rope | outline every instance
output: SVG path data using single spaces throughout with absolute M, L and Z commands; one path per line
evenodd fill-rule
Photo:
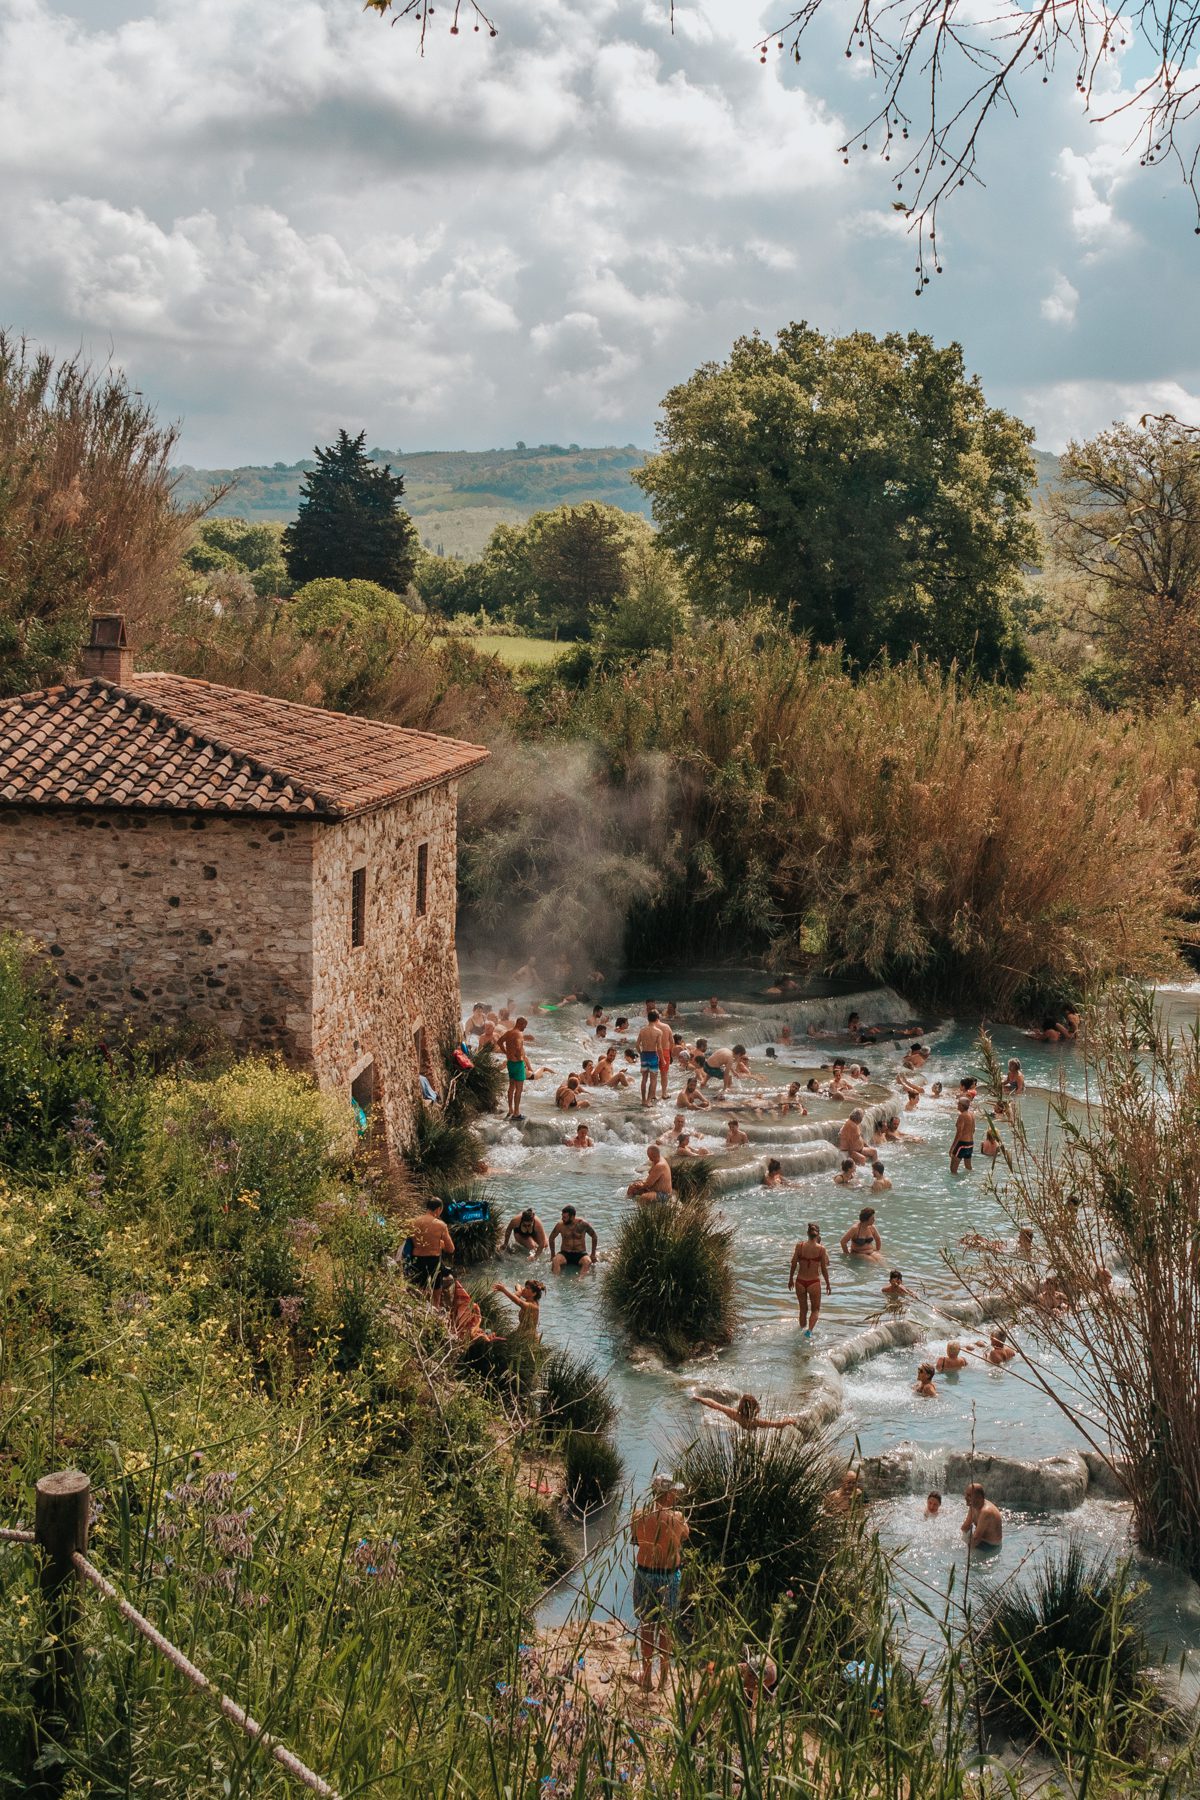
M 6 1528 L 0 1528 L 0 1541 L 27 1544 L 33 1544 L 36 1540 L 34 1531 Z
M 214 1686 L 194 1664 L 123 1597 L 81 1553 L 73 1552 L 72 1561 L 78 1573 L 117 1607 L 122 1616 L 198 1690 L 213 1695 L 221 1712 L 255 1741 L 261 1743 L 284 1769 L 325 1800 L 341 1800 L 336 1791 L 234 1701 Z M 18 1536 L 21 1541 L 32 1541 L 33 1534 L 4 1533 L 9 1537 Z

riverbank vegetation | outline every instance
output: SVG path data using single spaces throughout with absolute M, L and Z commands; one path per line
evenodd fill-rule
M 603 1276 L 605 1300 L 635 1342 L 653 1348 L 674 1362 L 730 1342 L 736 1319 L 730 1231 L 720 1226 L 710 1205 L 702 1197 L 681 1203 L 648 1202 L 625 1217 Z

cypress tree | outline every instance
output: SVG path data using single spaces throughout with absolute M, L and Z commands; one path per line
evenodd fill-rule
M 340 429 L 336 443 L 324 449 L 316 447 L 318 467 L 307 474 L 302 485 L 298 516 L 283 535 L 283 549 L 291 581 L 296 585 L 327 577 L 370 580 L 396 593 L 403 592 L 412 578 L 418 545 L 417 529 L 399 504 L 404 491 L 403 477 L 372 463 L 365 452 L 365 431 L 354 438 Z

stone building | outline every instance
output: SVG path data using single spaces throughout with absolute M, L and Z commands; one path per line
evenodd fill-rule
M 314 1072 L 321 1088 L 374 1107 L 392 1145 L 407 1142 L 419 1100 L 418 1073 L 457 1032 L 459 997 L 455 944 L 457 780 L 487 755 L 474 745 L 169 674 L 134 672 L 122 619 L 95 618 L 81 679 L 0 702 L 0 930 L 20 930 L 47 947 L 72 1010 L 129 1017 L 138 1029 L 193 1023 L 219 1028 L 243 1050 L 272 1049 Z

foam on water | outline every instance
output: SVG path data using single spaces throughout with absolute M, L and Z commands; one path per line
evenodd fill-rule
M 973 1448 L 1032 1459 L 1082 1447 L 1060 1409 L 1028 1373 L 974 1364 L 958 1377 L 939 1377 L 936 1401 L 912 1393 L 916 1365 L 956 1337 L 969 1344 L 983 1327 L 958 1321 L 974 1313 L 942 1256 L 968 1230 L 1008 1237 L 1012 1228 L 995 1187 L 1006 1175 L 977 1155 L 974 1173 L 951 1177 L 948 1162 L 958 1078 L 980 1064 L 975 1029 L 947 1022 L 925 1032 L 935 1051 L 923 1079 L 944 1081 L 948 1093 L 900 1116 L 908 1140 L 878 1148 L 894 1186 L 877 1197 L 831 1184 L 839 1159 L 830 1141 L 850 1105 L 811 1100 L 809 1118 L 742 1116 L 750 1147 L 726 1154 L 721 1145 L 727 1116 L 715 1111 L 687 1116 L 718 1163 L 718 1207 L 731 1231 L 741 1319 L 729 1348 L 677 1371 L 632 1351 L 602 1305 L 599 1280 L 569 1271 L 551 1279 L 541 1310 L 544 1340 L 589 1355 L 608 1375 L 618 1407 L 616 1434 L 630 1486 L 639 1489 L 703 1429 L 717 1429 L 691 1398 L 700 1381 L 759 1395 L 765 1410 L 828 1413 L 840 1404 L 839 1431 L 871 1456 L 907 1440 L 938 1469 L 949 1452 Z M 484 1125 L 495 1186 L 514 1212 L 534 1204 L 548 1229 L 568 1201 L 597 1229 L 603 1257 L 630 1205 L 624 1189 L 645 1167 L 645 1146 L 669 1127 L 682 1081 L 673 1069 L 670 1100 L 643 1112 L 634 1068 L 626 1091 L 588 1090 L 592 1105 L 582 1114 L 555 1111 L 557 1082 L 597 1048 L 582 1004 L 530 1018 L 537 1059 L 553 1072 L 525 1088 L 526 1131 L 497 1119 Z M 888 991 L 768 1003 L 747 994 L 728 1000 L 712 976 L 679 1004 L 676 1030 L 723 1044 L 751 1044 L 752 1076 L 738 1088 L 776 1096 L 838 1054 L 870 1064 L 870 1099 L 887 1092 L 903 1051 L 891 1042 L 859 1048 L 840 1038 L 808 1038 L 808 1028 L 836 1032 L 852 1009 L 871 1019 L 903 1020 L 911 1009 Z M 1028 1085 L 1021 1108 L 1030 1138 L 1053 1127 L 1052 1104 L 1084 1099 L 1081 1057 L 1073 1046 L 1039 1044 L 1016 1031 L 992 1030 L 996 1055 L 1020 1057 Z M 792 1249 L 810 1219 L 818 1220 L 831 1254 L 833 1293 L 825 1298 L 816 1337 L 803 1339 L 786 1281 Z M 825 1352 L 895 1315 L 879 1293 L 892 1265 L 921 1296 L 904 1311 L 917 1341 L 889 1348 L 837 1374 Z M 958 1516 L 914 1535 L 914 1568 L 941 1592 L 959 1551 Z M 885 1254 L 883 1264 L 840 1256 L 836 1242 L 866 1202 L 876 1205 Z M 1062 1539 L 1063 1515 L 1027 1516 L 1007 1528 L 1004 1565 L 1010 1574 L 1025 1545 Z M 1127 1529 L 1125 1508 L 1089 1501 L 1069 1518 L 1099 1542 L 1115 1542 Z M 602 1560 L 601 1603 L 628 1615 L 628 1568 L 617 1555 Z M 1067 1380 L 1053 1353 L 1027 1340 L 1022 1344 L 1049 1386 Z M 1169 995 L 1171 1022 L 1200 1013 L 1200 984 Z M 767 1155 L 779 1156 L 791 1185 L 772 1191 L 761 1185 Z M 582 1153 L 562 1146 L 582 1115 L 598 1143 Z M 885 1535 L 918 1515 L 906 1500 L 883 1516 Z M 576 1592 L 569 1584 L 548 1604 L 549 1617 L 564 1617 Z M 720 991 L 728 1019 L 707 1018 L 702 997 Z M 778 1042 L 784 1022 L 800 1040 L 788 1047 Z M 644 1015 L 630 998 L 631 1037 Z

